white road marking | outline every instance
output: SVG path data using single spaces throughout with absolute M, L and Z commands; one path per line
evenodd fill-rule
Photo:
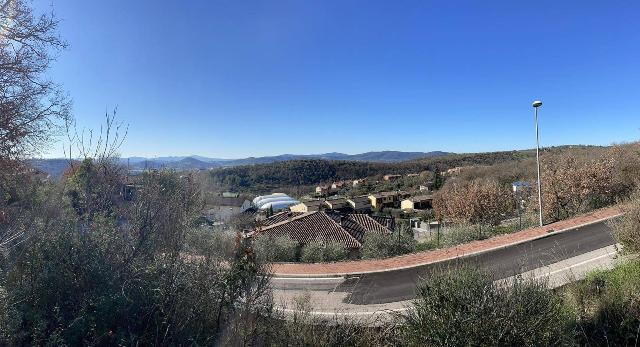
M 413 300 L 404 300 L 406 301 L 396 302 L 385 304 L 357 305 L 346 303 L 342 303 L 342 307 L 336 307 L 332 309 L 327 308 L 327 311 L 309 311 L 303 312 L 316 316 L 333 317 L 342 316 L 373 316 L 405 312 L 412 309 L 411 304 Z M 616 249 L 619 245 L 614 246 L 609 246 L 573 257 L 568 259 L 522 273 L 521 275 L 531 274 L 533 279 L 538 279 L 544 277 L 549 277 L 591 263 L 616 255 L 617 253 Z M 569 263 L 587 255 L 604 251 L 607 253 L 601 254 L 558 269 L 543 273 L 536 273 L 546 268 L 550 269 L 562 263 Z M 278 310 L 288 314 L 301 313 L 298 310 L 281 307 Z M 404 305 L 404 307 L 392 308 L 381 308 L 382 305 Z M 512 277 L 509 277 L 495 282 L 507 281 Z M 328 296 L 336 293 L 332 291 L 329 291 Z M 594 269 L 588 269 L 585 273 L 592 271 Z M 374 309 L 366 311 L 366 307 Z M 317 278 L 321 280 L 327 278 Z M 287 280 L 292 280 L 288 277 Z
M 607 253 L 597 257 L 588 259 L 572 265 L 570 266 L 555 270 L 548 273 L 545 273 L 535 276 L 536 279 L 541 277 L 554 275 L 554 274 L 569 270 L 570 269 L 583 265 L 596 261 L 603 258 L 609 257 L 618 253 L 614 250 L 613 252 Z

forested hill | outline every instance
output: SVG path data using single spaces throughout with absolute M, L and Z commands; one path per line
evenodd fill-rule
M 315 184 L 328 181 L 371 176 L 389 171 L 395 172 L 399 164 L 361 162 L 351 161 L 339 161 L 315 159 L 295 160 L 266 164 L 241 166 L 211 170 L 210 174 L 215 181 L 233 188 L 248 188 L 259 189 L 267 187 L 273 187 Z M 412 165 L 416 168 L 420 165 Z
M 441 171 L 458 166 L 481 165 L 490 165 L 501 163 L 535 158 L 535 150 L 520 150 L 518 151 L 507 151 L 464 154 L 451 154 L 443 156 L 413 160 L 395 163 L 379 163 L 312 159 L 304 160 L 295 160 L 257 165 L 250 165 L 215 169 L 211 170 L 210 174 L 214 181 L 230 188 L 247 189 L 260 189 L 302 185 L 311 185 L 346 179 L 353 179 L 386 174 L 397 174 L 418 173 L 425 170 L 433 170 L 437 169 Z M 590 146 L 563 146 L 546 148 L 544 152 L 558 152 L 571 150 L 584 151 L 596 150 L 602 147 Z

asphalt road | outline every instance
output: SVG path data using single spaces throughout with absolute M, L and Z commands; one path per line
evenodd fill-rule
M 615 244 L 610 229 L 604 221 L 541 238 L 514 246 L 460 259 L 403 270 L 361 275 L 357 277 L 347 279 L 335 287 L 335 291 L 351 293 L 346 297 L 345 302 L 362 305 L 386 303 L 411 299 L 415 297 L 416 285 L 434 269 L 465 263 L 472 264 L 489 271 L 497 279 L 501 279 L 554 263 L 601 248 Z

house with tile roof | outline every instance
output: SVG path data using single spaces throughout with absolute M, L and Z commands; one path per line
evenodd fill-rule
M 411 195 L 407 192 L 401 191 L 388 191 L 374 194 L 368 196 L 371 202 L 371 204 L 374 208 L 379 209 L 389 207 L 399 207 L 401 201 Z
M 366 235 L 370 233 L 390 234 L 391 230 L 387 228 L 368 215 L 366 214 L 341 214 L 333 212 L 329 212 L 326 214 L 343 227 L 347 232 L 361 243 L 364 243 Z
M 328 242 L 336 242 L 342 244 L 349 252 L 350 256 L 356 257 L 368 233 L 382 233 L 391 234 L 391 230 L 366 214 L 344 214 L 334 211 L 315 211 L 306 213 L 293 213 L 295 212 L 277 214 L 268 219 L 250 235 L 254 237 L 260 237 L 267 236 L 272 237 L 287 236 L 303 246 L 313 241 Z
M 216 196 L 216 197 L 211 198 L 203 212 L 203 216 L 208 220 L 214 222 L 228 222 L 232 217 L 241 213 L 247 210 L 252 206 L 249 200 L 241 197 L 230 197 Z
M 384 226 L 388 229 L 394 232 L 396 227 L 395 218 L 388 216 L 382 216 L 370 215 L 370 217 L 380 224 Z
M 304 214 L 304 212 L 287 211 L 283 211 L 278 213 L 277 213 L 269 217 L 258 221 L 258 225 L 264 226 L 268 226 L 279 223 L 285 221 L 291 220 L 291 219 L 300 215 Z
M 348 199 L 347 200 L 347 201 L 355 212 L 369 212 L 371 211 L 373 207 L 370 200 L 368 196 L 364 195 L 362 196 L 352 197 Z
M 433 196 L 431 195 L 420 195 L 411 197 L 401 201 L 401 210 L 419 210 L 428 209 L 432 208 Z
M 329 209 L 334 210 L 341 210 L 346 211 L 351 209 L 351 205 L 348 202 L 346 198 L 336 198 L 334 199 L 327 199 L 325 202 Z

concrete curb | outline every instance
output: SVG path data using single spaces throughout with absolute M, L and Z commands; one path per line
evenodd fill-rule
M 623 212 L 617 214 L 566 228 L 540 235 L 535 236 L 531 238 L 472 252 L 426 262 L 397 267 L 367 271 L 359 271 L 339 273 L 290 274 L 284 273 L 272 273 L 273 278 L 289 278 L 311 279 L 316 278 L 320 279 L 333 278 L 346 278 L 369 274 L 390 272 L 410 269 L 423 266 L 436 264 L 458 259 L 463 259 L 502 249 L 545 238 L 560 234 L 586 226 L 603 222 L 623 215 Z M 451 248 L 449 249 L 454 249 L 458 246 Z

